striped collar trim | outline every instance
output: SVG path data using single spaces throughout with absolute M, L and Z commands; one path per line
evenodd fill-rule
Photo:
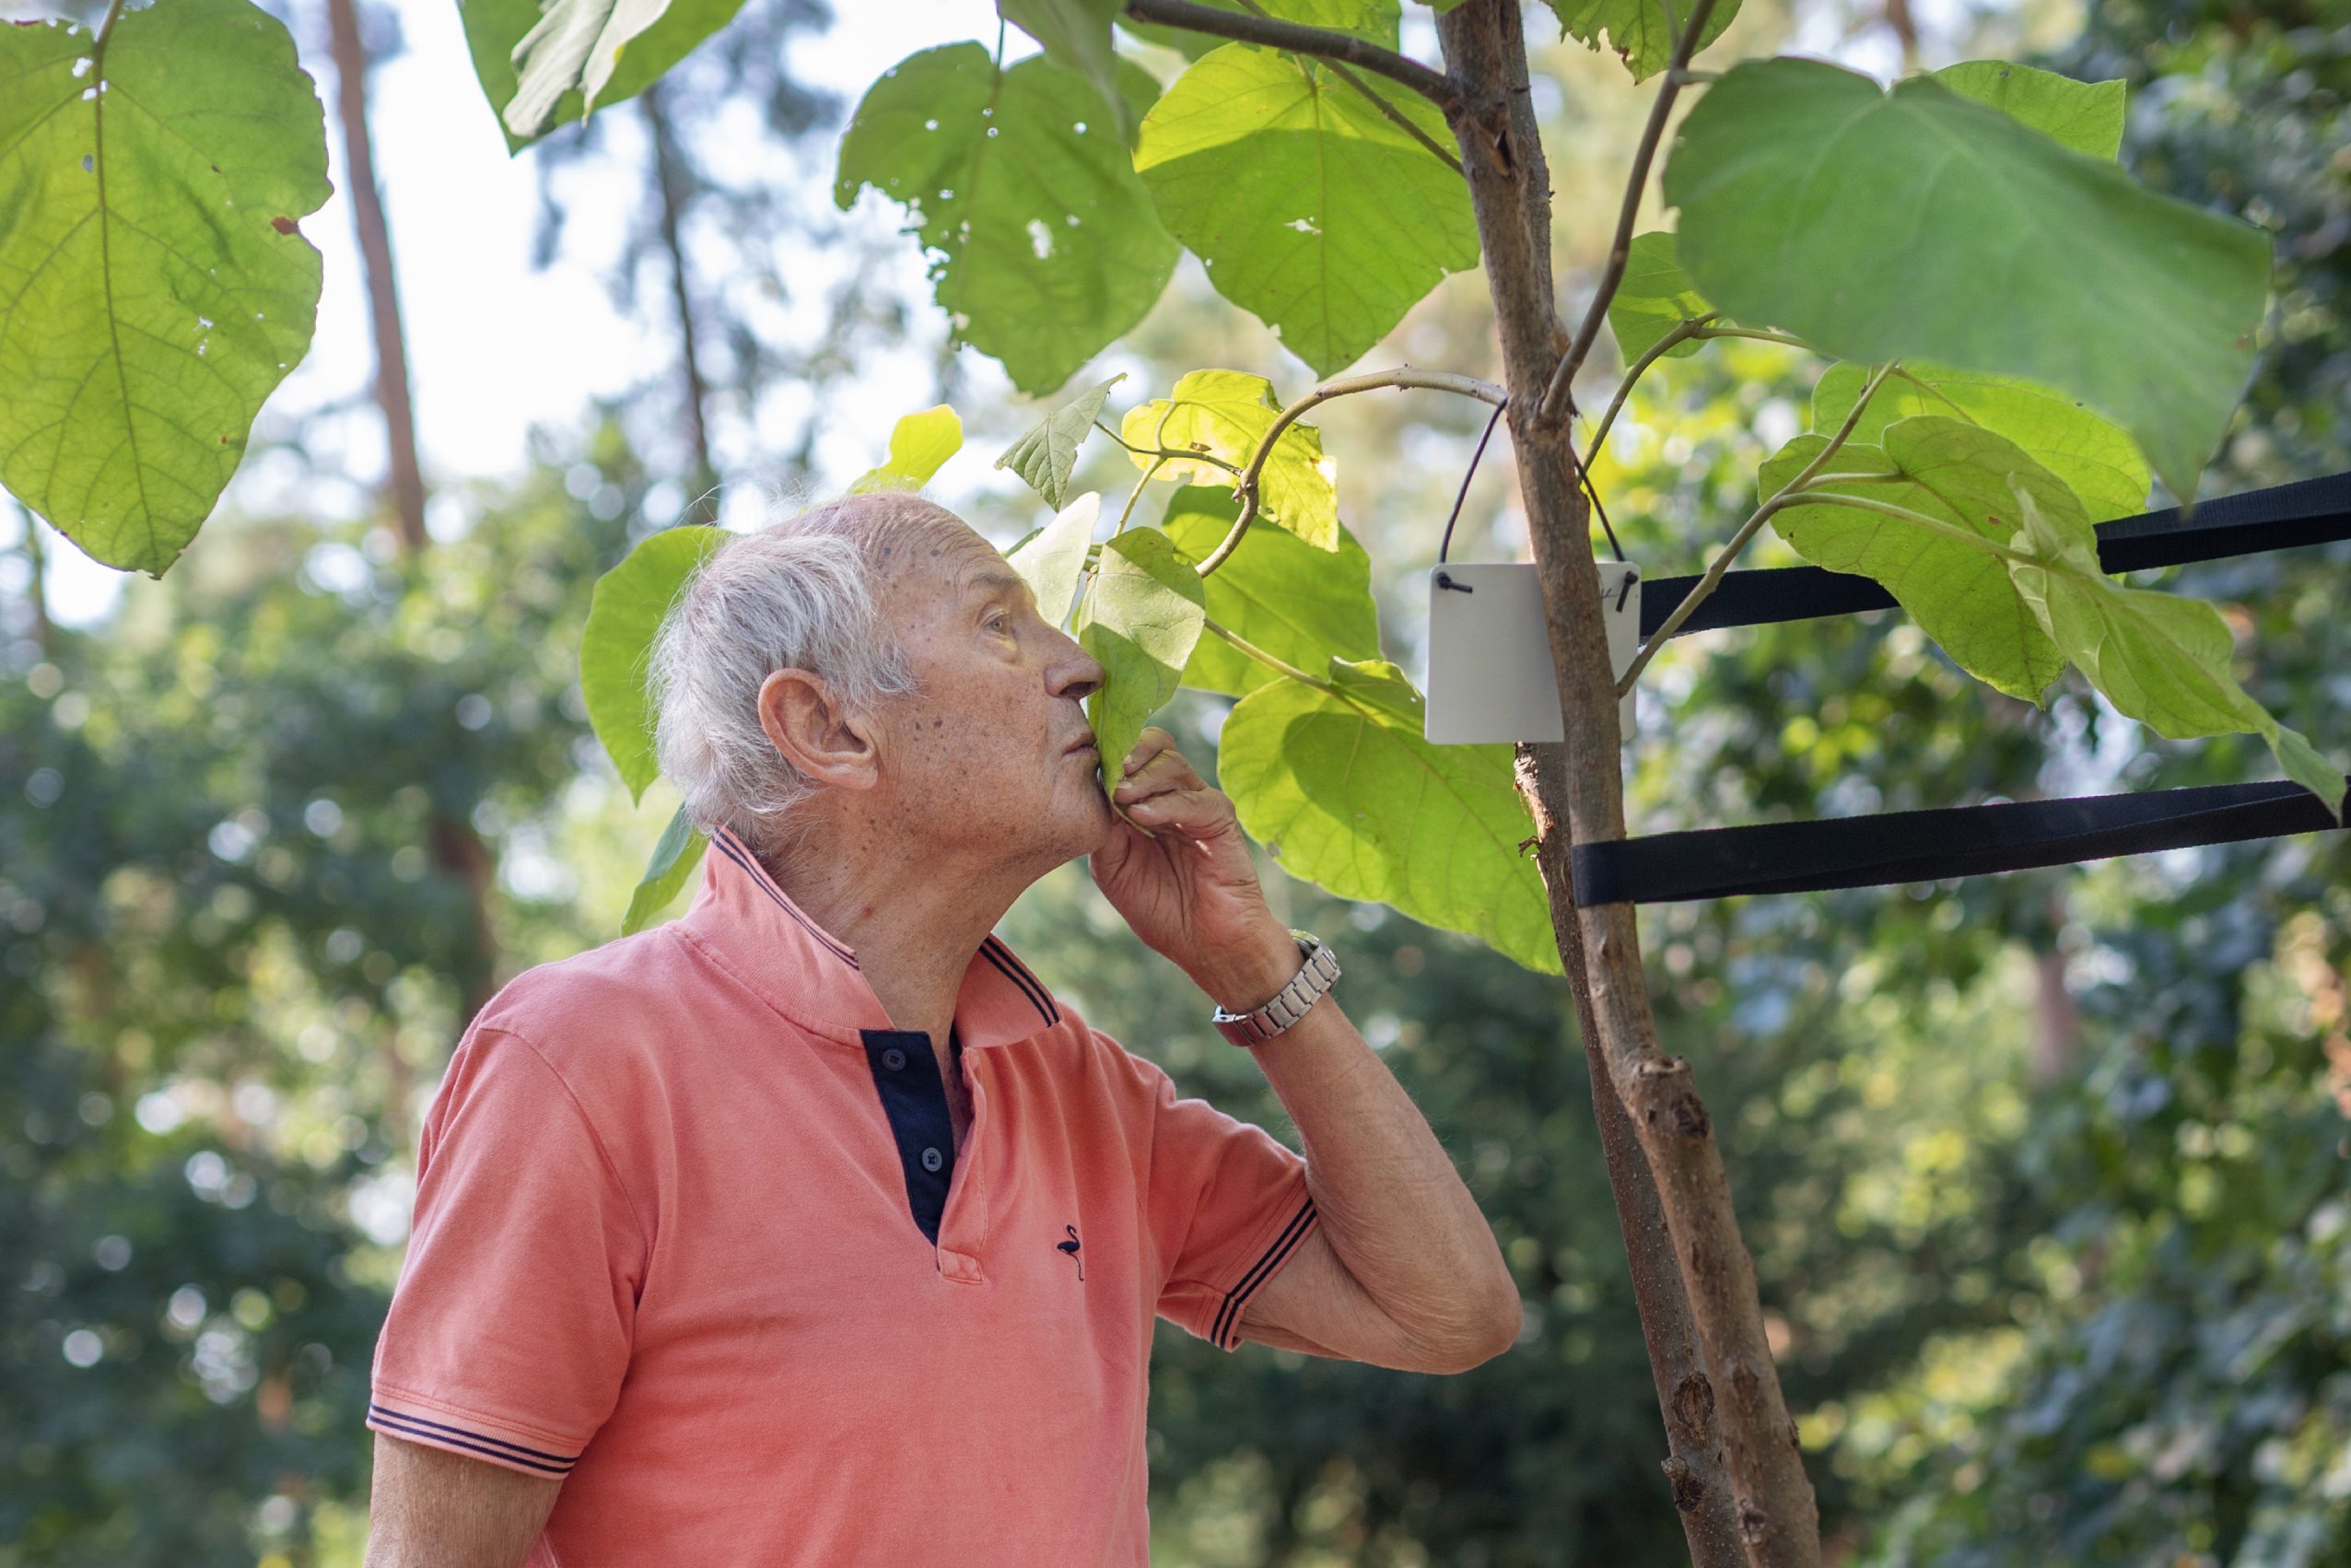
M 855 950 L 827 930 L 786 895 L 740 837 L 722 827 L 711 830 L 699 890 L 680 925 L 682 933 L 783 1016 L 836 1042 L 863 1049 L 863 1031 L 894 1027 L 868 983 Z M 965 1048 L 983 1048 L 1027 1038 L 1061 1024 L 1062 1012 L 1050 991 L 1000 939 L 990 934 L 972 956 L 963 979 L 954 1012 L 955 1031 Z

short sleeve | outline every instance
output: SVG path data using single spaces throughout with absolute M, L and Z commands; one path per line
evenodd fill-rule
M 614 1407 L 627 1364 L 646 1245 L 620 1177 L 583 1109 L 556 1071 L 529 1041 L 502 1030 L 475 1026 L 455 1053 L 420 1137 L 418 1183 L 409 1246 L 375 1353 L 368 1425 L 377 1431 L 542 1476 L 566 1476 Z
M 1238 1349 L 1240 1319 L 1249 1299 L 1274 1276 L 1318 1223 L 1305 1180 L 1306 1161 L 1262 1129 L 1232 1117 L 1199 1098 L 1179 1097 L 1171 1078 L 1155 1065 L 1124 1051 L 1137 1066 L 1152 1100 L 1150 1158 L 1144 1198 L 1148 1224 L 1165 1272 L 1155 1310 L 1186 1330 L 1227 1351 Z

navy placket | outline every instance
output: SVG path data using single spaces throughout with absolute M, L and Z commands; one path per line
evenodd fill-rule
M 952 1122 L 943 1083 L 929 1035 L 925 1032 L 866 1028 L 860 1032 L 881 1102 L 895 1138 L 904 1173 L 909 1208 L 917 1226 L 935 1247 L 953 1175 L 955 1154 Z M 960 1060 L 960 1042 L 951 1031 L 951 1049 Z

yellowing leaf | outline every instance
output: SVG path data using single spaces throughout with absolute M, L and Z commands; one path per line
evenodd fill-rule
M 1195 370 L 1178 380 L 1170 398 L 1141 404 L 1125 415 L 1121 435 L 1129 447 L 1140 449 L 1133 461 L 1147 472 L 1161 461 L 1152 454 L 1163 450 L 1203 454 L 1169 460 L 1157 468 L 1162 476 L 1221 485 L 1228 490 L 1281 410 L 1265 378 L 1232 370 Z M 1339 534 L 1333 467 L 1323 455 L 1318 430 L 1294 422 L 1282 431 L 1260 474 L 1261 515 L 1320 550 L 1337 549 Z
M 894 427 L 884 464 L 865 473 L 848 487 L 849 495 L 889 490 L 914 490 L 921 488 L 963 445 L 963 431 L 959 417 L 949 405 L 942 404 L 902 417 Z

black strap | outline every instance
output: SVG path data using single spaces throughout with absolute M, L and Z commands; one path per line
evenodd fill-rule
M 2177 507 L 2102 524 L 2098 527 L 2100 564 L 2110 574 L 2351 539 L 2351 474 L 2343 474 L 2208 500 L 2185 516 Z M 1735 626 L 1784 622 L 1893 607 L 1894 597 L 1872 579 L 1810 567 L 1731 571 L 1676 635 Z M 1693 576 L 1654 579 L 1643 585 L 1641 635 L 1653 635 L 1701 579 Z
M 1923 882 L 2326 829 L 2339 825 L 2318 796 L 2288 781 L 1919 811 L 1820 821 L 1766 824 L 1666 834 L 1574 847 L 1573 868 L 1577 906 L 1653 903 Z M 2110 574 L 2351 539 L 2351 473 L 2215 499 L 2186 515 L 2175 508 L 2103 524 L 2098 529 L 2100 563 Z M 1808 567 L 1730 572 L 1679 633 L 1802 619 L 1893 606 L 1894 598 L 1870 579 Z M 1643 584 L 1642 635 L 1651 636 L 1700 579 L 1688 576 Z
M 2186 788 L 2110 796 L 2003 803 L 1671 833 L 1573 848 L 1574 901 L 1582 907 L 1615 903 L 1655 903 L 1922 882 L 2320 830 L 2336 826 L 2320 798 L 2290 781 Z

